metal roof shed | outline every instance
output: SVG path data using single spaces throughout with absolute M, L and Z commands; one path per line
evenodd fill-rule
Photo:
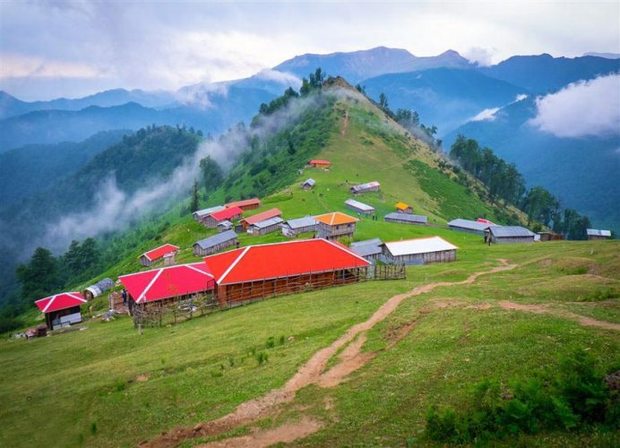
M 455 260 L 457 247 L 440 237 L 436 236 L 432 237 L 414 239 L 384 243 L 385 250 L 384 254 L 389 261 L 394 263 L 411 264 L 424 264 L 436 262 L 447 262 Z
M 237 244 L 237 234 L 232 230 L 228 230 L 196 242 L 193 246 L 193 251 L 194 255 L 203 256 L 213 254 L 225 248 Z
M 488 226 L 488 232 L 492 243 L 513 243 L 534 242 L 535 234 L 528 229 L 520 226 Z
M 375 213 L 375 208 L 369 205 L 353 199 L 349 199 L 345 201 L 345 205 L 349 208 L 359 213 L 366 214 L 371 214 Z
M 427 224 L 428 220 L 427 216 L 395 212 L 391 213 L 387 214 L 384 218 L 386 222 L 392 222 L 408 224 L 419 224 L 423 225 Z
M 479 234 L 482 235 L 489 226 L 489 224 L 477 221 L 470 220 L 458 218 L 448 222 L 449 229 L 460 231 Z

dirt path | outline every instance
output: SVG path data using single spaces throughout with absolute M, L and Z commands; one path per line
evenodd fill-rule
M 502 309 L 527 312 L 539 314 L 548 314 L 556 317 L 565 318 L 572 320 L 577 321 L 580 325 L 605 329 L 610 330 L 620 331 L 620 324 L 606 321 L 603 321 L 577 314 L 564 310 L 552 309 L 545 305 L 535 304 L 520 304 L 508 301 L 502 301 L 498 303 Z
M 240 404 L 232 413 L 215 420 L 198 424 L 193 427 L 182 427 L 173 429 L 152 440 L 139 444 L 143 448 L 163 448 L 174 447 L 185 440 L 201 436 L 209 436 L 221 433 L 270 415 L 281 405 L 292 401 L 297 391 L 311 384 L 316 384 L 322 387 L 332 387 L 340 383 L 351 373 L 366 364 L 375 355 L 360 352 L 366 338 L 364 334 L 388 316 L 406 299 L 427 293 L 438 287 L 473 284 L 480 276 L 514 269 L 518 265 L 510 264 L 504 259 L 499 259 L 501 265 L 492 269 L 475 273 L 462 281 L 432 283 L 417 287 L 408 292 L 391 297 L 367 320 L 351 327 L 330 345 L 318 351 L 303 365 L 297 371 L 282 388 L 272 390 L 263 396 Z M 329 360 L 348 344 L 351 344 L 340 354 L 340 362 L 324 373 Z
M 346 135 L 346 131 L 347 131 L 349 123 L 349 114 L 348 110 L 345 110 L 345 113 L 341 129 L 341 135 L 344 136 Z

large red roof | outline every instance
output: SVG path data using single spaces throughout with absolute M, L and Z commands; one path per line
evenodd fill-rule
M 144 253 L 143 255 L 150 261 L 155 261 L 161 258 L 165 255 L 169 253 L 175 252 L 179 250 L 179 247 L 171 244 L 165 244 L 161 246 Z
M 326 272 L 336 270 L 368 266 L 369 262 L 355 254 L 345 246 L 322 239 L 310 239 L 260 245 L 250 246 L 206 257 L 205 262 L 213 274 L 218 285 L 232 284 L 265 279 L 282 278 L 301 274 Z
M 136 303 L 150 302 L 168 298 L 212 290 L 215 285 L 212 275 L 204 262 L 171 266 L 120 276 L 119 279 Z
M 226 208 L 210 214 L 210 216 L 218 222 L 229 219 L 242 214 L 243 210 L 236 206 Z
M 44 313 L 48 313 L 65 309 L 81 305 L 87 301 L 80 292 L 64 292 L 35 301 L 36 306 Z
M 273 208 L 268 210 L 248 217 L 243 219 L 243 220 L 248 226 L 270 219 L 274 217 L 278 217 L 282 215 L 282 212 L 277 208 Z

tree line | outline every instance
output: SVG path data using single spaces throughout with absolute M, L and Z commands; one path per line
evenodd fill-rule
M 566 239 L 577 240 L 587 239 L 586 230 L 591 225 L 588 217 L 580 214 L 575 210 L 562 207 L 559 200 L 551 193 L 540 185 L 528 189 L 523 177 L 514 164 L 506 162 L 495 154 L 490 148 L 481 147 L 476 140 L 459 135 L 450 150 L 449 155 L 460 167 L 482 182 L 488 189 L 491 199 L 495 201 L 500 199 L 507 203 L 513 204 L 525 212 L 528 218 L 528 225 L 538 223 L 551 228 L 554 232 L 564 235 Z

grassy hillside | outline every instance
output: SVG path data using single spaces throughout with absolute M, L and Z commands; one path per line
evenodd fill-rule
M 178 443 L 184 448 L 227 437 L 265 437 L 275 442 L 285 439 L 298 446 L 445 446 L 429 439 L 424 433 L 427 409 L 434 404 L 470 409 L 474 385 L 484 379 L 496 380 L 507 386 L 558 366 L 560 357 L 581 348 L 591 354 L 600 373 L 620 366 L 620 263 L 618 242 L 563 242 L 486 247 L 479 236 L 447 230 L 444 222 L 457 216 L 497 219 L 520 213 L 486 203 L 484 192 L 472 192 L 456 181 L 456 174 L 441 168 L 439 157 L 423 144 L 413 139 L 362 98 L 339 95 L 326 112 L 333 119 L 318 147 L 301 138 L 298 148 L 334 162 L 330 171 L 301 168 L 292 164 L 266 185 L 263 208 L 280 207 L 286 218 L 342 209 L 351 184 L 379 179 L 383 190 L 358 198 L 375 206 L 381 218 L 398 199 L 411 203 L 416 213 L 429 214 L 430 226 L 409 226 L 362 218 L 355 239 L 380 237 L 385 241 L 438 234 L 459 247 L 456 263 L 409 267 L 407 280 L 365 283 L 278 298 L 188 321 L 178 326 L 135 331 L 128 316 L 107 323 L 96 319 L 83 323 L 77 331 L 29 341 L 4 339 L 0 344 L 0 445 L 16 447 L 33 445 L 115 447 L 136 445 L 175 427 L 197 427 L 197 437 Z M 180 261 L 193 260 L 190 245 L 213 232 L 178 214 L 182 203 L 176 209 L 134 229 L 112 243 L 126 256 L 101 273 L 101 278 L 139 270 L 138 254 L 165 241 L 181 245 Z M 493 441 L 493 446 L 612 446 L 620 440 L 617 430 L 557 431 Z M 247 406 L 246 413 L 262 405 L 260 419 L 233 420 L 210 434 L 197 424 L 225 416 L 241 404 L 279 388 L 287 392 Z M 333 350 L 321 370 L 295 387 L 284 384 L 322 348 Z M 252 168 L 262 159 L 248 156 L 240 184 L 210 194 L 209 203 L 221 202 L 225 196 L 246 194 Z M 242 245 L 283 239 L 278 234 L 261 237 L 239 236 Z M 302 191 L 297 184 L 310 176 L 318 181 L 313 191 Z M 368 320 L 379 309 L 384 320 L 373 318 L 363 326 L 351 327 Z M 269 157 L 284 157 L 285 145 Z M 105 299 L 98 299 L 94 310 L 105 308 Z M 284 189 L 277 179 L 293 179 Z M 290 427 L 300 424 L 303 437 Z

